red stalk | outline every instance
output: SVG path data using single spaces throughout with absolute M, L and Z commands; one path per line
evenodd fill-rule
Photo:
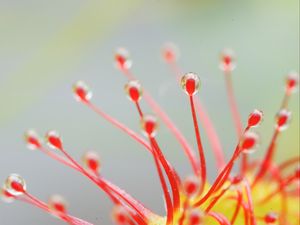
M 279 129 L 276 128 L 274 132 L 270 143 L 264 158 L 258 171 L 252 184 L 252 188 L 254 188 L 258 181 L 265 175 L 269 168 L 274 156 L 275 151 L 276 141 L 280 132 Z
M 155 163 L 159 176 L 161 185 L 163 190 L 166 203 L 167 209 L 167 225 L 172 225 L 173 223 L 173 206 L 168 188 L 166 183 L 160 166 L 159 163 L 157 152 L 154 145 L 152 145 L 153 151 L 153 156 Z
M 251 192 L 251 188 L 249 183 L 247 179 L 244 179 L 246 193 L 248 204 L 248 209 L 250 216 L 250 225 L 254 225 L 258 224 L 256 223 L 256 219 L 254 213 L 254 209 L 252 197 Z
M 206 209 L 205 212 L 208 213 L 215 205 L 226 192 L 230 187 L 229 185 L 228 187 L 222 190 L 220 194 L 213 199 L 213 200 Z
M 41 151 L 48 155 L 50 157 L 60 162 L 65 165 L 74 169 L 81 173 L 88 178 L 104 191 L 115 203 L 115 198 L 113 194 L 111 193 L 113 193 L 123 200 L 134 209 L 135 209 L 141 218 L 145 221 L 147 221 L 146 217 L 149 217 L 152 213 L 128 194 L 124 191 L 111 183 L 100 177 L 98 178 L 92 175 L 79 165 L 65 150 L 61 149 L 62 153 L 68 158 L 66 159 L 61 156 L 51 152 L 44 148 L 41 148 Z
M 295 164 L 299 164 L 300 160 L 300 157 L 298 156 L 295 157 L 290 159 L 289 159 L 279 165 L 278 168 L 281 172 L 282 171 Z
M 218 176 L 211 187 L 208 191 L 199 201 L 194 204 L 195 207 L 197 207 L 203 204 L 214 192 L 217 188 L 222 186 L 227 179 L 230 173 L 235 161 L 239 154 L 239 144 L 238 144 L 234 153 L 232 157 L 228 163 L 224 168 L 222 171 Z
M 296 174 L 292 174 L 292 175 L 288 177 L 284 180 L 282 180 L 278 188 L 265 197 L 264 199 L 259 202 L 262 204 L 263 204 L 267 202 L 272 199 L 272 198 L 278 194 L 279 194 L 284 191 L 285 187 L 287 186 L 297 179 L 298 179 L 298 178 Z
M 149 137 L 150 142 L 153 147 L 154 147 L 153 150 L 155 150 L 158 158 L 162 165 L 169 180 L 173 195 L 173 199 L 174 211 L 176 212 L 179 210 L 180 206 L 180 196 L 178 184 L 179 183 L 177 175 L 175 171 L 165 158 L 158 144 L 155 139 L 156 138 Z
M 249 225 L 249 221 L 248 208 L 245 202 L 243 201 L 241 201 L 241 206 L 243 209 L 244 215 L 244 219 L 245 225 Z M 231 197 L 228 198 L 230 199 L 237 200 L 237 197 L 233 196 Z M 231 225 L 233 225 L 232 223 Z
M 195 99 L 196 110 L 199 116 L 200 121 L 203 125 L 203 127 L 206 133 L 212 150 L 214 154 L 219 171 L 221 171 L 225 164 L 225 158 L 223 152 L 222 146 L 219 139 L 218 135 L 210 118 L 199 98 Z M 171 62 L 169 62 L 171 69 L 176 77 L 177 82 L 179 82 L 180 78 L 183 73 L 175 61 Z
M 242 134 L 242 126 L 241 117 L 238 110 L 237 104 L 234 93 L 232 81 L 232 74 L 230 70 L 224 70 L 225 80 L 227 93 L 230 107 L 233 119 L 235 126 L 237 137 L 238 138 L 240 138 Z M 248 160 L 248 156 L 247 155 L 243 155 L 242 157 L 241 164 L 241 171 L 244 173 L 247 169 Z
M 231 77 L 232 75 L 230 71 L 229 70 L 225 70 L 224 72 L 226 85 L 227 94 L 229 99 L 229 103 L 235 126 L 237 137 L 239 139 L 242 134 L 242 128 L 241 117 L 239 113 L 235 97 L 233 89 L 232 81 Z
M 261 165 L 259 170 L 253 182 L 252 187 L 253 188 L 257 183 L 265 174 L 273 159 L 275 151 L 276 143 L 276 141 L 280 132 L 280 130 L 277 126 L 275 129 L 270 143 L 266 154 Z M 290 93 L 289 89 L 287 89 L 283 98 L 280 108 L 280 110 L 287 108 L 289 101 Z
M 119 190 L 113 192 L 116 194 L 129 204 L 143 219 L 145 221 L 147 221 L 147 216 L 145 212 L 147 211 L 141 204 L 136 201 L 133 201 L 127 198 L 126 192 L 123 191 L 122 192 L 120 188 Z M 82 172 L 82 174 L 89 178 L 91 180 L 95 182 L 95 184 L 96 184 L 101 187 L 102 185 L 100 184 L 104 181 L 101 179 L 98 179 L 91 175 L 83 168 L 62 148 L 61 147 L 61 151 L 78 169 L 78 170 Z M 108 185 L 104 182 L 105 186 L 107 186 Z
M 192 149 L 186 139 L 170 118 L 168 116 L 159 105 L 145 89 L 144 90 L 144 96 L 145 100 L 158 117 L 162 119 L 162 120 L 173 134 L 176 138 L 182 147 L 191 164 L 194 173 L 197 174 L 198 167 L 197 166 L 197 161 Z M 122 70 L 125 76 L 130 80 L 134 80 L 136 79 L 134 75 L 132 74 L 130 70 Z
M 48 205 L 35 197 L 27 192 L 25 192 L 24 195 L 29 199 L 25 201 L 25 202 L 41 209 L 50 214 L 54 215 L 58 214 L 59 218 L 71 225 L 94 225 L 88 222 L 72 216 L 68 214 L 64 213 L 60 213 L 54 212 L 50 209 L 49 209 Z
M 103 118 L 112 124 L 116 127 L 120 129 L 131 137 L 136 141 L 142 145 L 149 151 L 151 152 L 152 150 L 150 145 L 139 135 L 127 127 L 126 126 L 107 114 L 90 102 L 87 102 L 86 105 L 96 113 Z
M 240 210 L 243 198 L 243 196 L 240 190 L 237 190 L 237 204 L 235 210 L 231 219 L 231 225 L 234 225 L 235 222 Z
M 201 172 L 200 170 L 201 176 L 201 185 L 200 192 L 202 192 L 204 188 L 206 182 L 207 177 L 206 179 L 207 174 L 206 169 L 206 162 L 203 147 L 201 140 L 201 138 L 198 123 L 196 114 L 195 109 L 194 101 L 193 100 L 193 96 L 190 96 L 190 102 L 192 115 L 195 132 L 196 139 L 197 143 L 200 160 L 200 164 Z

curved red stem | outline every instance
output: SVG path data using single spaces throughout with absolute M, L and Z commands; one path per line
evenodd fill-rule
M 155 149 L 155 146 L 152 145 L 153 149 L 153 156 L 158 173 L 160 180 L 161 185 L 163 190 L 167 208 L 167 225 L 172 225 L 173 223 L 173 206 L 168 188 L 164 178 L 164 176 L 162 172 L 161 167 L 160 167 L 157 153 Z
M 162 165 L 170 183 L 173 195 L 173 199 L 174 211 L 176 212 L 179 210 L 180 206 L 180 196 L 178 183 L 179 183 L 177 175 L 175 171 L 165 158 L 158 144 L 155 139 L 156 138 L 149 137 L 150 142 L 153 146 L 155 148 L 153 148 L 156 152 L 158 158 Z
M 237 190 L 237 204 L 235 210 L 231 219 L 231 225 L 234 225 L 235 222 L 240 210 L 243 198 L 243 196 L 241 192 L 242 191 Z
M 195 132 L 196 139 L 197 143 L 198 151 L 200 159 L 200 165 L 201 181 L 201 185 L 200 192 L 202 192 L 204 188 L 205 182 L 206 184 L 206 178 L 207 174 L 206 169 L 206 161 L 203 147 L 200 134 L 197 118 L 195 108 L 193 97 L 194 96 L 190 96 L 190 102 L 192 115 L 194 128 Z
M 146 102 L 157 115 L 157 116 L 161 118 L 168 128 L 173 134 L 176 138 L 182 147 L 184 151 L 184 152 L 189 160 L 192 167 L 194 173 L 197 174 L 197 161 L 193 151 L 186 139 L 180 131 L 169 117 L 159 105 L 145 89 L 144 90 L 144 97 Z M 125 70 L 123 71 L 122 71 L 126 77 L 130 80 L 132 80 L 136 79 L 134 75 L 132 74 L 130 70 Z
M 205 109 L 204 105 L 201 103 L 200 98 L 196 98 L 195 101 L 196 110 L 199 117 L 200 122 L 203 124 L 203 127 L 207 135 L 209 142 L 210 145 L 215 157 L 217 165 L 219 171 L 223 170 L 222 169 L 225 165 L 225 159 L 221 143 L 212 121 Z M 175 61 L 173 62 L 169 62 L 170 67 L 176 77 L 177 82 L 180 83 L 180 80 L 183 73 L 178 65 Z

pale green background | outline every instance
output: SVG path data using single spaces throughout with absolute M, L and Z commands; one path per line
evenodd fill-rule
M 92 149 L 98 151 L 102 158 L 104 175 L 128 191 L 157 212 L 163 213 L 162 195 L 151 158 L 141 147 L 90 111 L 73 100 L 70 87 L 75 80 L 82 79 L 89 83 L 94 93 L 94 101 L 109 113 L 139 132 L 138 117 L 132 104 L 124 97 L 123 86 L 126 80 L 113 66 L 113 51 L 120 46 L 129 47 L 134 61 L 133 70 L 174 120 L 193 144 L 194 140 L 192 123 L 187 99 L 171 76 L 170 71 L 160 58 L 160 48 L 165 41 L 172 41 L 178 44 L 181 50 L 180 64 L 184 70 L 197 72 L 201 77 L 203 86 L 200 93 L 218 130 L 227 155 L 230 156 L 236 140 L 227 102 L 222 75 L 218 68 L 218 55 L 221 49 L 228 46 L 234 48 L 237 54 L 238 66 L 234 76 L 234 85 L 243 120 L 245 121 L 249 112 L 256 107 L 265 112 L 265 122 L 259 130 L 262 140 L 260 156 L 272 133 L 274 115 L 278 109 L 283 93 L 283 78 L 291 69 L 299 71 L 299 0 L 279 1 L 266 0 L 244 1 L 239 0 L 219 1 L 175 1 L 168 0 L 130 1 L 54 0 L 50 1 L 24 0 L 0 0 L 0 180 L 4 180 L 9 173 L 17 172 L 26 178 L 30 192 L 45 200 L 52 193 L 63 194 L 69 202 L 71 213 L 96 224 L 111 224 L 109 216 L 111 205 L 101 192 L 83 177 L 39 153 L 26 150 L 22 138 L 23 130 L 34 127 L 41 133 L 54 128 L 62 132 L 66 148 L 78 159 L 85 150 Z M 61 224 L 61 222 L 29 206 L 19 203 L 8 205 L 0 203 L 0 225 L 31 224 Z M 294 112 L 292 124 L 288 130 L 281 135 L 277 158 L 283 159 L 299 153 L 299 95 L 295 94 L 289 107 Z M 190 169 L 178 145 L 162 125 L 157 136 L 169 160 L 175 164 L 181 174 L 188 174 Z M 204 135 L 209 166 L 210 180 L 215 176 L 215 165 Z

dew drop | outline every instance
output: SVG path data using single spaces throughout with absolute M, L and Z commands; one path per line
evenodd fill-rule
M 177 61 L 177 60 L 179 57 L 179 50 L 177 46 L 173 43 L 167 43 L 163 46 L 162 50 L 162 54 L 163 58 L 167 63 L 171 63 Z
M 29 130 L 25 132 L 24 136 L 27 147 L 31 150 L 35 150 L 40 148 L 41 146 L 41 141 L 37 133 L 33 130 Z
M 248 154 L 255 152 L 258 144 L 259 138 L 259 137 L 256 133 L 251 131 L 246 131 L 248 132 L 245 132 L 240 143 L 240 147 L 242 152 Z
M 278 219 L 278 214 L 274 212 L 269 212 L 271 213 L 266 214 L 264 218 L 264 219 L 267 224 L 271 224 L 275 223 Z
M 127 225 L 128 223 L 128 216 L 127 212 L 125 208 L 119 205 L 116 205 L 113 209 L 112 214 L 112 218 L 115 223 L 119 225 Z
M 2 201 L 6 203 L 10 203 L 14 201 L 15 200 L 15 196 L 11 194 L 7 191 L 5 187 L 1 188 L 0 189 L 0 197 Z
M 298 166 L 298 167 L 295 171 L 295 175 L 296 179 L 300 180 L 300 166 Z
M 146 137 L 154 137 L 156 135 L 158 126 L 158 122 L 156 117 L 151 115 L 144 115 L 141 121 L 141 125 L 142 131 Z
M 199 193 L 200 189 L 200 182 L 199 177 L 193 176 L 188 176 L 183 182 L 183 189 L 186 195 L 190 197 L 194 197 Z
M 263 112 L 259 110 L 256 109 L 249 115 L 248 120 L 248 126 L 251 127 L 255 127 L 257 126 L 262 122 L 263 118 Z
M 234 70 L 236 68 L 235 55 L 234 51 L 232 49 L 226 48 L 221 52 L 220 59 L 220 69 L 226 72 L 227 71 L 229 72 Z
M 80 102 L 89 102 L 92 97 L 92 93 L 87 85 L 82 81 L 77 81 L 73 86 L 73 91 L 75 99 Z
M 62 147 L 62 141 L 60 136 L 58 132 L 53 130 L 50 131 L 46 133 L 45 138 L 49 147 L 53 149 L 60 149 L 61 151 Z
M 240 189 L 240 188 L 242 185 L 243 179 L 244 179 L 242 175 L 234 175 L 236 176 L 232 176 L 230 179 L 231 184 L 230 189 L 231 190 L 236 190 Z
M 124 88 L 127 95 L 130 100 L 134 102 L 138 102 L 141 99 L 142 95 L 142 88 L 140 84 L 137 80 L 132 80 L 127 83 Z
M 181 79 L 181 86 L 184 91 L 190 96 L 191 96 L 195 95 L 198 91 L 200 86 L 200 80 L 198 76 L 194 73 L 186 73 Z
M 299 83 L 299 75 L 298 73 L 293 71 L 289 73 L 286 79 L 286 90 L 290 93 L 292 93 L 296 91 Z
M 118 48 L 115 54 L 115 59 L 116 67 L 120 69 L 121 70 L 126 70 L 130 69 L 132 65 L 132 61 L 131 61 L 129 52 L 124 48 Z
M 94 173 L 98 173 L 100 169 L 100 159 L 99 155 L 95 152 L 91 151 L 87 151 L 83 156 L 83 161 L 85 168 L 93 172 Z
M 201 210 L 197 209 L 192 209 L 188 212 L 187 219 L 188 225 L 203 225 L 204 221 L 204 217 L 205 217 L 203 212 Z
M 18 196 L 23 195 L 26 191 L 26 183 L 24 179 L 21 176 L 17 174 L 12 174 L 7 177 L 7 178 L 4 185 L 4 189 L 10 194 L 14 196 Z
M 289 125 L 291 118 L 291 112 L 285 109 L 283 109 L 279 111 L 276 116 L 276 127 L 279 131 L 283 131 L 287 129 Z
M 55 212 L 61 213 L 64 214 L 67 212 L 67 203 L 63 197 L 59 195 L 53 195 L 49 198 L 48 203 L 48 207 Z

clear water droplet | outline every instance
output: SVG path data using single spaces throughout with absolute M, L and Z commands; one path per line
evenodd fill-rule
M 112 213 L 112 218 L 115 223 L 119 225 L 126 225 L 128 224 L 128 220 L 129 220 L 128 214 L 126 210 L 123 206 L 117 205 L 113 208 Z
M 243 186 L 244 177 L 241 175 L 235 175 L 231 176 L 230 180 L 231 184 L 230 186 L 230 190 L 234 191 L 236 190 L 240 190 Z
M 177 61 L 179 57 L 179 50 L 177 46 L 173 43 L 169 42 L 170 43 L 166 43 L 163 47 L 162 50 L 162 54 L 163 58 L 166 62 L 171 63 Z
M 187 214 L 187 221 L 188 223 L 186 224 L 197 225 L 203 225 L 205 216 L 204 212 L 203 212 L 199 209 L 190 209 Z
M 291 112 L 285 109 L 283 109 L 279 111 L 276 116 L 276 127 L 279 131 L 283 131 L 287 129 L 291 120 Z
M 263 112 L 259 110 L 256 109 L 249 115 L 248 120 L 248 126 L 251 127 L 256 127 L 261 124 L 261 123 L 263 119 Z
M 31 130 L 26 131 L 24 135 L 25 141 L 28 148 L 28 149 L 33 150 L 39 149 L 41 146 L 41 142 L 40 138 L 35 130 L 29 129 Z
M 10 203 L 14 201 L 15 199 L 13 195 L 12 195 L 8 192 L 7 191 L 5 188 L 5 187 L 1 188 L 0 189 L 0 197 L 2 201 L 6 203 Z
M 55 212 L 61 213 L 65 214 L 67 211 L 67 203 L 66 201 L 62 196 L 58 195 L 54 195 L 50 196 L 50 197 L 48 201 L 48 207 Z
M 152 137 L 156 136 L 158 127 L 158 122 L 156 117 L 151 115 L 145 115 L 141 120 L 141 126 L 143 134 L 147 137 Z
M 93 173 L 97 172 L 98 173 L 100 169 L 100 158 L 98 154 L 96 152 L 92 151 L 89 151 L 85 153 L 82 158 L 83 160 L 84 167 L 89 170 L 93 172 Z
M 59 133 L 57 132 L 58 131 L 52 130 L 48 132 L 47 132 L 45 136 L 46 141 L 49 147 L 53 149 L 61 149 L 62 147 L 62 140 Z
M 26 183 L 25 181 L 20 175 L 16 174 L 12 174 L 7 177 L 7 178 L 4 185 L 4 189 L 9 193 L 14 196 L 18 196 L 23 195 L 26 190 Z
M 118 48 L 115 54 L 115 63 L 117 68 L 121 70 L 127 70 L 131 68 L 132 64 L 132 62 L 130 58 L 130 55 L 127 49 L 123 48 Z
M 183 189 L 186 195 L 190 197 L 196 197 L 200 190 L 200 185 L 201 183 L 199 177 L 192 175 L 190 176 L 188 176 L 183 182 Z
M 191 96 L 195 95 L 198 91 L 200 87 L 200 79 L 197 74 L 190 72 L 191 73 L 186 73 L 181 79 L 181 86 L 182 88 L 185 92 L 187 94 L 190 96 Z
M 73 86 L 73 91 L 75 99 L 80 102 L 85 102 L 90 101 L 90 100 L 92 97 L 92 93 L 88 86 L 87 86 L 85 82 L 81 81 L 77 81 Z
M 124 88 L 128 98 L 132 101 L 134 102 L 138 102 L 141 99 L 143 92 L 141 85 L 137 80 L 132 80 L 127 83 Z
M 299 82 L 299 74 L 297 72 L 293 71 L 291 72 L 287 75 L 286 82 L 286 87 L 287 91 L 291 93 L 296 92 Z
M 240 143 L 240 147 L 243 153 L 247 154 L 251 154 L 257 151 L 257 149 L 259 142 L 259 138 L 258 134 L 252 131 L 248 131 L 246 132 L 245 132 Z
M 266 214 L 264 218 L 264 219 L 267 224 L 273 224 L 277 222 L 278 218 L 278 214 L 274 212 L 269 212 L 271 213 Z
M 226 48 L 221 52 L 220 57 L 220 66 L 219 66 L 222 71 L 229 72 L 233 71 L 236 67 L 236 63 L 235 54 L 233 50 L 229 48 Z

